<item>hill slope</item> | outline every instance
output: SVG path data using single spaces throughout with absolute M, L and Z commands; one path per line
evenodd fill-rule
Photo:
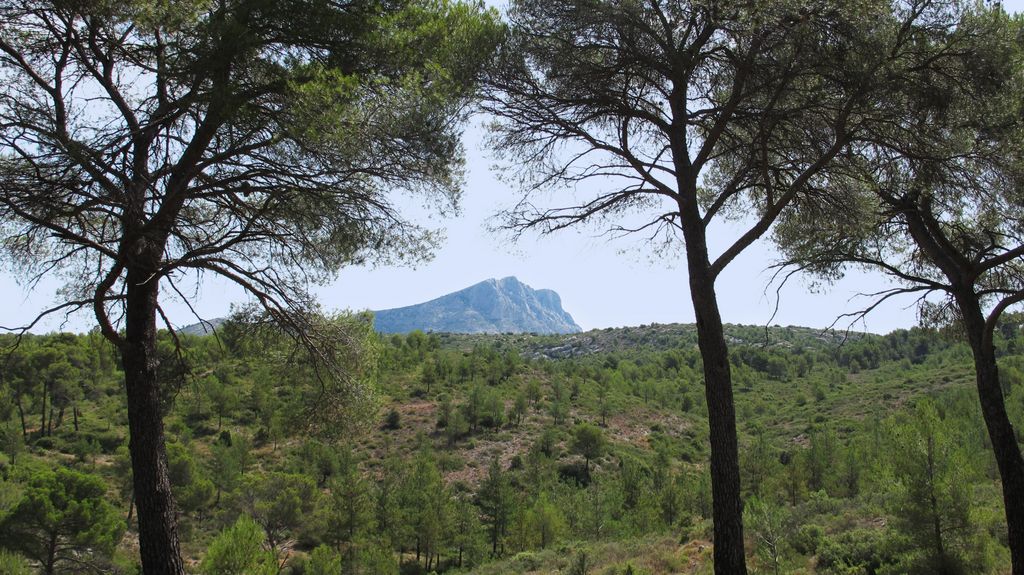
M 358 412 L 324 402 L 323 383 L 297 358 L 287 335 L 234 340 L 184 336 L 180 340 L 192 374 L 167 406 L 168 471 L 180 512 L 184 559 L 193 573 L 210 554 L 222 553 L 237 516 L 274 520 L 287 539 L 262 544 L 287 558 L 281 575 L 309 573 L 315 556 L 346 554 L 354 572 L 390 574 L 505 575 L 710 573 L 712 547 L 708 433 L 701 362 L 692 325 L 659 324 L 562 335 L 365 334 L 372 344 L 373 388 L 382 408 Z M 954 338 L 926 329 L 901 330 L 885 336 L 823 333 L 812 329 L 730 325 L 725 332 L 730 343 L 744 499 L 759 513 L 748 517 L 750 571 L 834 575 L 841 573 L 932 573 L 921 529 L 934 524 L 917 519 L 930 500 L 919 497 L 928 431 L 933 428 L 940 481 L 949 504 L 970 511 L 949 543 L 965 575 L 999 575 L 1008 571 L 1000 492 L 975 393 L 969 350 Z M 26 571 L 29 561 L 11 555 L 5 527 L 27 523 L 6 510 L 54 467 L 71 469 L 106 485 L 85 503 L 120 511 L 119 525 L 133 506 L 121 369 L 112 349 L 97 335 L 55 335 L 0 338 L 12 355 L 0 388 L 0 573 Z M 1024 428 L 1024 337 L 1019 322 L 997 329 L 996 344 L 1013 422 Z M 81 547 L 100 572 L 137 573 L 137 534 L 130 525 L 125 536 L 113 532 L 116 547 Z M 787 544 L 773 556 L 765 541 L 777 531 Z M 579 437 L 598 437 L 593 451 L 583 453 Z M 171 337 L 161 332 L 161 349 L 171 354 Z M 5 560 L 22 563 L 24 570 L 6 569 Z M 60 385 L 37 385 L 60 375 Z
M 514 277 L 507 277 L 500 280 L 490 279 L 461 290 L 421 304 L 375 312 L 375 324 L 378 331 L 386 333 L 404 333 L 416 330 L 455 333 L 574 333 L 582 331 L 570 315 L 562 309 L 560 297 L 552 290 L 536 290 L 524 284 Z

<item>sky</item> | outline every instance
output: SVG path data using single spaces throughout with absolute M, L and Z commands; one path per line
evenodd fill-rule
M 464 140 L 467 158 L 466 187 L 459 216 L 421 220 L 426 226 L 444 228 L 446 239 L 431 261 L 414 267 L 351 267 L 342 269 L 334 281 L 315 290 L 326 310 L 386 309 L 420 303 L 492 278 L 515 276 L 531 287 L 552 289 L 559 293 L 563 306 L 583 329 L 694 321 L 682 255 L 657 256 L 639 236 L 612 240 L 600 235 L 600 229 L 567 230 L 551 236 L 526 235 L 513 244 L 510 237 L 488 231 L 487 220 L 517 200 L 516 190 L 501 182 L 492 168 L 494 159 L 483 146 L 483 118 L 475 118 L 467 128 Z M 730 264 L 717 282 L 719 303 L 724 322 L 753 325 L 795 325 L 819 328 L 831 326 L 841 314 L 856 312 L 873 301 L 862 294 L 876 292 L 888 285 L 882 275 L 853 271 L 836 284 L 812 290 L 807 279 L 793 278 L 776 297 L 770 266 L 778 257 L 764 238 Z M 0 326 L 11 327 L 27 324 L 41 310 L 52 305 L 59 282 L 48 279 L 29 291 L 12 274 L 0 271 Z M 849 319 L 840 319 L 835 327 L 880 333 L 917 325 L 915 301 L 911 298 L 891 300 L 851 326 Z M 245 294 L 224 281 L 207 276 L 194 292 L 193 307 L 205 320 L 226 315 L 232 304 L 246 302 Z M 95 322 L 88 313 L 67 318 L 59 317 L 43 323 L 34 331 L 89 330 Z M 185 304 L 164 300 L 171 320 L 180 327 L 197 321 Z M 708 239 L 713 253 L 720 252 L 736 235 L 736 229 L 718 227 Z M 1013 0 L 1002 3 L 1009 12 L 1024 10 L 1024 0 Z M 421 213 L 413 201 L 410 213 Z

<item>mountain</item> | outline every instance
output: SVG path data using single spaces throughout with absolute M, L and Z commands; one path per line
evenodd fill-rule
M 222 325 L 226 320 L 226 318 L 216 318 L 211 320 L 203 320 L 198 323 L 188 325 L 177 329 L 177 333 L 186 335 L 201 336 L 208 335 L 212 333 Z
M 489 279 L 464 289 L 421 304 L 374 312 L 376 329 L 385 333 L 404 333 L 416 330 L 453 333 L 576 333 L 582 331 L 569 314 L 562 309 L 560 298 L 556 292 L 546 289 L 536 290 L 524 284 L 514 277 L 508 277 L 499 280 Z

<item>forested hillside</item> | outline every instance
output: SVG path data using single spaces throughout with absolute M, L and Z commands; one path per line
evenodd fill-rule
M 377 336 L 363 317 L 339 318 L 361 336 L 363 353 L 350 359 L 351 380 L 363 383 L 361 401 L 335 405 L 311 368 L 293 357 L 289 338 L 229 322 L 207 337 L 182 336 L 180 358 L 170 334 L 160 334 L 161 377 L 173 391 L 164 396 L 170 473 L 190 573 L 482 573 L 710 573 L 711 503 L 707 425 L 699 354 L 692 325 L 652 325 L 563 336 L 422 334 Z M 727 327 L 737 394 L 745 516 L 751 567 L 760 573 L 1005 573 L 1010 568 L 998 476 L 978 407 L 969 350 L 955 335 L 917 328 L 884 336 L 824 333 L 807 328 Z M 0 415 L 3 450 L 0 463 L 0 573 L 138 572 L 122 373 L 114 350 L 97 334 L 3 338 L 5 350 Z M 997 349 L 1010 412 L 1019 430 L 1024 423 L 1024 345 L 1020 317 L 1012 316 L 998 329 Z

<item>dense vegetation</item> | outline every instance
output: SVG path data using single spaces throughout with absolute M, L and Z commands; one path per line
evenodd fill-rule
M 706 416 L 700 362 L 692 326 L 656 325 L 563 336 L 367 335 L 367 350 L 353 367 L 380 391 L 360 412 L 338 412 L 317 408 L 320 389 L 313 374 L 292 360 L 283 338 L 257 337 L 229 322 L 213 337 L 185 337 L 180 360 L 169 335 L 161 335 L 162 376 L 173 391 L 163 399 L 168 431 L 169 471 L 179 511 L 188 570 L 199 573 L 581 573 L 710 572 L 711 500 Z M 845 337 L 801 328 L 728 327 L 736 383 L 745 515 L 751 567 L 761 573 L 1001 573 L 1009 562 L 997 471 L 974 392 L 970 351 L 953 336 L 925 329 Z M 137 555 L 122 378 L 116 352 L 97 334 L 56 334 L 4 340 L 13 349 L 4 368 L 0 418 L 0 572 L 137 572 Z M 1019 316 L 1002 323 L 997 344 L 1009 410 L 1018 428 L 1024 421 L 1024 343 Z
M 1024 575 L 1024 463 L 1012 420 L 1017 417 L 1015 327 L 995 341 L 1002 314 L 1024 302 L 1024 177 L 1023 18 L 1007 16 L 999 2 L 956 0 L 773 1 L 512 0 L 502 19 L 480 1 L 226 0 L 215 2 L 13 0 L 0 6 L 0 141 L 0 245 L 4 262 L 31 284 L 54 274 L 65 283 L 52 307 L 13 331 L 25 336 L 47 315 L 92 310 L 100 337 L 53 336 L 12 341 L 4 376 L 10 471 L 3 497 L 5 546 L 47 572 L 106 569 L 125 532 L 132 533 L 146 575 L 185 575 L 180 531 L 206 573 L 417 569 L 441 571 L 579 540 L 569 571 L 588 572 L 604 541 L 712 540 L 715 575 L 746 575 L 748 562 L 777 572 L 802 562 L 814 570 L 959 573 L 1011 564 L 1013 575 Z M 637 233 L 686 264 L 697 341 L 655 330 L 662 346 L 636 345 L 632 334 L 548 343 L 538 339 L 443 340 L 420 334 L 381 341 L 360 318 L 323 318 L 310 289 L 347 265 L 427 259 L 440 236 L 402 217 L 392 194 L 423 192 L 442 214 L 457 208 L 463 181 L 459 126 L 478 105 L 489 115 L 490 143 L 520 198 L 494 222 L 513 236 L 593 225 L 612 235 Z M 899 293 L 917 293 L 923 320 L 960 329 L 970 353 L 930 332 L 854 340 L 841 349 L 794 329 L 756 342 L 746 330 L 726 333 L 715 284 L 741 253 L 770 236 L 790 265 L 831 281 L 852 265 L 878 268 L 898 282 L 864 311 Z M 222 339 L 180 342 L 163 307 L 171 293 L 187 301 L 179 281 L 214 273 L 248 293 L 252 325 L 229 324 Z M 383 444 L 355 433 L 383 401 Z M 959 389 L 972 366 L 982 422 Z M 108 492 L 112 484 L 129 504 L 122 530 Z M 984 513 L 999 513 L 985 489 L 1000 491 L 1006 534 Z M 55 464 L 58 452 L 74 457 L 73 472 Z M 4 554 L 5 571 L 18 571 L 20 558 Z

